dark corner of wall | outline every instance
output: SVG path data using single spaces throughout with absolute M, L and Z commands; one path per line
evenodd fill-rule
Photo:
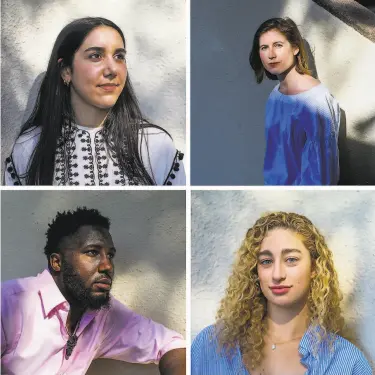
M 370 1 L 362 0 L 355 1 L 353 0 L 311 0 L 348 25 L 365 37 L 375 43 L 375 12 L 370 10 Z

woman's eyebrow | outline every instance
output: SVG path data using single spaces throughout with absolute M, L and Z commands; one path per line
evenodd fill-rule
M 282 250 L 282 255 L 288 254 L 293 252 L 297 252 L 301 254 L 303 253 L 298 249 L 292 248 L 286 248 Z M 269 250 L 264 250 L 260 252 L 259 251 L 258 257 L 263 256 L 273 256 L 273 253 Z
M 104 47 L 100 47 L 95 46 L 87 48 L 84 52 L 93 51 L 97 52 L 101 52 L 101 53 L 105 52 L 105 48 Z M 123 48 L 117 48 L 115 51 L 115 53 L 122 52 L 126 54 L 126 50 Z

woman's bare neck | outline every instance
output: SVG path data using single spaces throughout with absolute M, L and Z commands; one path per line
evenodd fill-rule
M 267 336 L 264 340 L 276 342 L 286 342 L 303 336 L 308 326 L 309 319 L 308 316 L 308 309 L 307 304 L 298 305 L 298 304 L 292 307 L 282 307 L 269 304 L 266 320 L 267 322 Z

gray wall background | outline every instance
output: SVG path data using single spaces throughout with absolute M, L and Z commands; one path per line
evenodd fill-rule
M 357 346 L 363 351 L 375 370 L 375 324 L 374 320 L 375 302 L 375 235 L 373 230 L 375 222 L 375 191 L 290 191 L 192 191 L 191 251 L 192 255 L 191 268 L 191 321 L 192 339 L 204 327 L 214 323 L 216 313 L 221 299 L 224 295 L 234 259 L 234 255 L 243 240 L 247 230 L 252 226 L 262 213 L 280 210 L 299 213 L 308 217 L 324 235 L 333 254 L 335 266 L 338 273 L 340 286 L 344 296 L 342 307 L 347 326 L 347 332 Z
M 111 219 L 111 234 L 117 249 L 115 269 L 116 277 L 112 291 L 113 295 L 135 311 L 184 334 L 185 330 L 186 250 L 186 238 L 185 191 L 129 191 L 125 192 L 111 191 L 2 191 L 1 217 L 2 221 L 1 252 L 1 280 L 5 280 L 36 275 L 48 265 L 43 251 L 47 227 L 58 211 L 69 210 L 84 205 L 90 208 L 96 208 L 104 215 Z M 91 375 L 108 374 L 135 374 L 144 375 L 159 374 L 156 365 L 135 365 L 112 360 L 99 359 L 93 362 L 87 374 Z
M 1 100 L 2 108 L 1 113 L 2 167 L 5 159 L 10 153 L 21 126 L 31 113 L 42 76 L 46 69 L 52 48 L 58 34 L 65 25 L 74 19 L 89 16 L 99 16 L 107 18 L 116 23 L 124 33 L 127 44 L 127 59 L 129 73 L 142 109 L 147 117 L 153 122 L 165 128 L 172 136 L 177 147 L 185 152 L 185 126 L 186 108 L 185 104 L 186 58 L 185 3 L 171 0 L 128 0 L 124 1 L 112 0 L 101 1 L 97 0 L 23 0 L 16 2 L 9 0 L 3 0 L 1 6 L 1 19 L 2 81 Z
M 235 2 L 200 0 L 191 0 L 191 182 L 195 185 L 263 185 L 264 131 L 265 104 L 269 94 L 278 81 L 265 80 L 260 86 L 256 84 L 248 59 L 255 31 L 264 20 L 274 17 L 290 17 L 297 23 L 305 40 L 308 44 L 318 77 L 338 100 L 345 115 L 345 120 L 341 125 L 343 143 L 341 147 L 343 184 L 375 184 L 375 98 L 373 94 L 375 83 L 372 64 L 375 59 L 375 44 L 310 0 L 285 0 L 253 1 L 239 0 Z M 349 10 L 354 0 L 349 0 L 344 2 Z

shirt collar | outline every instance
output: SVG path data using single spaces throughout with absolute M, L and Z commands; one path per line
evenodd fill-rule
M 61 307 L 69 309 L 69 304 L 64 297 L 60 291 L 56 283 L 48 269 L 45 269 L 39 276 L 41 286 L 39 290 L 45 317 L 49 315 L 52 310 L 61 305 Z
M 306 331 L 300 342 L 299 348 L 299 352 L 302 357 L 301 362 L 307 365 L 311 365 L 311 361 L 318 361 L 320 356 L 320 355 L 324 355 L 325 359 L 327 360 L 334 355 L 334 351 L 329 350 L 329 345 L 328 343 L 330 339 L 334 339 L 331 333 L 327 332 L 327 337 L 323 341 L 319 342 L 317 334 L 322 333 L 322 329 L 319 325 L 315 325 L 311 324 Z

